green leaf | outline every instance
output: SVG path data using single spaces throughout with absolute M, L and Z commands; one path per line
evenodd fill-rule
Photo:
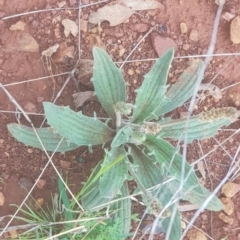
M 67 195 L 66 189 L 61 179 L 59 177 L 58 180 L 58 188 L 60 195 L 61 201 L 64 205 L 65 206 L 64 213 L 65 217 L 65 221 L 70 221 L 74 219 L 73 217 L 73 213 L 70 210 L 70 202 Z M 73 226 L 73 224 L 71 223 L 66 225 L 68 225 L 68 228 L 72 228 Z
M 121 221 L 121 227 L 120 232 L 124 235 L 129 234 L 130 229 L 131 225 L 131 201 L 129 197 L 118 201 L 113 205 L 112 209 L 115 213 L 114 215 L 114 219 L 120 219 Z M 128 186 L 127 182 L 125 182 L 122 187 L 121 190 L 121 196 L 116 196 L 115 200 L 116 199 L 119 197 L 124 198 L 122 197 L 126 197 L 130 195 L 129 193 Z
M 196 80 L 199 72 L 203 64 L 204 63 L 200 60 L 195 60 L 180 76 L 177 82 L 171 86 L 169 90 L 167 91 L 166 96 L 170 101 L 165 101 L 160 104 L 154 113 L 158 116 L 160 116 L 173 110 L 182 105 L 191 97 L 194 91 L 194 89 L 196 85 Z
M 62 138 L 62 136 L 54 131 L 53 128 L 47 127 L 49 128 L 36 128 L 36 131 L 43 144 L 44 148 L 48 151 L 64 152 L 73 150 L 79 147 L 79 145 L 77 145 L 68 141 L 64 138 L 58 148 L 57 147 L 59 143 Z M 43 149 L 33 129 L 30 127 L 13 123 L 7 125 L 9 131 L 12 135 L 15 138 L 19 141 L 28 146 L 29 146 L 43 150 Z
M 111 147 L 117 147 L 129 141 L 130 135 L 131 137 L 132 129 L 129 127 L 124 127 L 120 129 L 119 129 L 113 140 L 111 144 Z
M 116 66 L 104 50 L 101 49 L 94 46 L 93 51 L 94 61 L 93 72 L 93 76 L 92 80 L 96 94 L 102 106 L 105 110 L 110 118 L 112 119 L 115 124 L 116 115 L 115 117 L 114 105 L 118 102 L 126 102 L 126 94 L 125 83 L 122 76 L 121 71 Z
M 111 148 L 110 152 L 108 152 L 103 162 L 102 167 L 103 168 L 112 164 L 117 159 L 121 156 L 123 155 L 124 157 L 122 160 L 115 164 L 102 175 L 100 179 L 100 184 L 99 186 L 102 197 L 109 198 L 111 199 L 118 194 L 122 194 L 120 190 L 125 180 L 127 179 L 128 171 L 126 160 L 127 157 L 125 152 L 123 146 L 115 148 Z
M 107 142 L 113 138 L 115 132 L 103 123 L 96 118 L 93 118 L 85 116 L 80 112 L 76 112 L 72 111 L 69 107 L 63 107 L 55 105 L 49 102 L 44 102 L 43 104 L 47 120 L 50 125 L 61 135 L 70 141 L 80 146 L 87 145 L 87 146 L 101 144 Z
M 133 163 L 137 165 L 136 172 L 137 175 L 146 189 L 155 186 L 159 184 L 163 181 L 164 177 L 161 172 L 161 171 L 156 164 L 154 159 L 151 158 L 145 154 L 138 148 L 136 146 L 132 146 L 131 151 L 131 155 L 133 159 Z M 165 184 L 160 186 L 160 190 L 157 196 L 163 207 L 167 205 L 172 199 L 173 193 L 169 187 L 168 188 L 168 184 Z M 170 238 L 171 240 L 175 240 L 180 239 L 181 235 L 181 221 L 179 212 L 177 212 L 174 218 L 174 219 L 171 231 Z M 162 226 L 165 231 L 167 231 L 170 221 L 170 217 L 164 219 L 161 223 Z M 155 196 L 157 190 L 153 191 L 152 192 L 152 196 Z M 169 208 L 172 212 L 174 206 L 170 206 Z
M 155 156 L 157 161 L 161 164 L 161 167 L 167 169 L 168 175 L 176 178 L 176 181 L 171 182 L 172 190 L 173 192 L 177 191 L 182 175 L 182 164 L 186 165 L 185 166 L 184 173 L 184 179 L 185 181 L 183 187 L 183 192 L 182 199 L 186 199 L 193 203 L 201 205 L 206 198 L 210 195 L 209 191 L 201 186 L 195 174 L 194 170 L 181 155 L 177 153 L 176 149 L 170 144 L 162 139 L 158 139 L 154 136 L 147 136 L 147 140 L 143 143 L 149 150 L 149 152 Z M 214 197 L 207 207 L 207 209 L 215 211 L 219 211 L 224 208 L 222 202 L 216 197 Z
M 95 176 L 99 173 L 100 169 L 101 171 L 101 166 L 102 160 L 94 169 L 91 174 L 86 183 L 84 187 L 84 191 L 81 191 L 81 199 L 82 207 L 87 210 L 90 211 L 95 212 L 93 211 L 98 211 L 106 207 L 107 206 L 99 206 L 106 203 L 111 200 L 101 196 L 99 185 L 100 186 L 99 180 L 100 182 L 100 178 L 99 176 L 96 180 Z
M 133 113 L 132 119 L 131 121 L 135 123 L 140 123 L 147 119 L 150 120 L 156 117 L 155 112 L 156 108 L 164 101 L 165 103 L 164 97 L 166 90 L 166 83 L 169 70 L 171 62 L 173 58 L 174 52 L 173 48 L 171 48 L 160 58 L 156 62 L 153 66 L 149 73 L 145 75 L 144 80 L 141 86 L 137 91 L 137 95 L 135 107 Z
M 227 118 L 223 118 L 212 122 L 205 122 L 200 119 L 201 115 L 200 113 L 199 115 L 193 116 L 189 118 L 188 122 L 187 123 L 187 118 L 166 121 L 164 120 L 157 121 L 161 126 L 161 130 L 159 134 L 162 138 L 182 139 L 183 141 L 183 132 L 188 135 L 187 136 L 187 142 L 190 143 L 195 139 L 201 140 L 202 139 L 212 137 L 216 134 L 217 134 L 219 129 L 223 126 L 227 126 L 231 124 L 231 120 Z

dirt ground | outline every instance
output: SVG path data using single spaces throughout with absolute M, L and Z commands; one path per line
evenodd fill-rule
M 81 59 L 92 59 L 91 51 L 94 44 L 104 46 L 115 62 L 123 62 L 134 47 L 152 27 L 157 26 L 145 38 L 128 60 L 150 59 L 158 57 L 155 40 L 156 36 L 168 37 L 175 42 L 176 53 L 169 77 L 169 84 L 175 82 L 177 78 L 187 66 L 189 60 L 178 57 L 206 54 L 211 39 L 214 21 L 218 7 L 213 0 L 192 1 L 186 0 L 158 0 L 164 8 L 152 10 L 140 11 L 132 16 L 122 24 L 112 27 L 105 21 L 101 23 L 101 30 L 100 34 L 97 27 L 88 24 L 86 29 L 82 27 L 80 40 L 71 34 L 66 38 L 61 21 L 69 18 L 78 24 L 78 0 L 59 1 L 51 0 L 0 0 L 0 81 L 29 115 L 35 127 L 39 127 L 43 120 L 42 101 L 53 101 L 67 79 L 69 74 L 64 74 L 52 77 L 50 75 L 70 72 L 74 67 L 79 57 L 78 48 L 80 43 Z M 5 203 L 0 209 L 0 217 L 15 212 L 15 208 L 8 206 L 13 203 L 20 205 L 27 193 L 19 186 L 19 179 L 23 179 L 31 186 L 42 171 L 47 161 L 46 154 L 39 150 L 27 147 L 13 139 L 7 129 L 6 124 L 19 121 L 29 126 L 28 122 L 23 117 L 16 114 L 16 108 L 1 88 L 0 91 L 0 190 L 5 197 Z M 211 81 L 222 90 L 222 98 L 217 100 L 209 95 L 195 106 L 195 113 L 214 107 L 236 106 L 230 98 L 231 92 L 238 95 L 240 91 L 239 85 L 233 88 L 229 88 L 232 84 L 240 83 L 240 56 L 219 56 L 212 58 L 204 77 L 203 84 Z M 52 161 L 58 169 L 67 173 L 75 191 L 79 190 L 92 169 L 103 155 L 103 151 L 97 147 L 95 153 L 91 154 L 87 148 L 82 147 L 77 150 L 63 154 L 55 154 Z M 234 213 L 228 217 L 234 220 L 232 224 L 225 223 L 218 217 L 219 213 L 203 212 L 198 218 L 194 225 L 211 236 L 213 240 L 228 239 L 235 240 L 240 239 L 240 206 L 239 193 L 233 197 L 234 207 Z M 204 185 L 211 190 L 215 188 L 226 174 L 239 145 L 240 135 L 236 134 L 214 152 L 205 158 L 205 166 L 206 176 L 203 180 Z M 192 163 L 211 150 L 234 133 L 240 126 L 239 121 L 219 133 L 215 138 L 208 139 L 190 144 L 188 148 L 188 161 Z M 153 61 L 146 60 L 142 62 L 126 63 L 123 68 L 125 80 L 129 83 L 128 90 L 130 103 L 134 98 L 134 90 L 139 87 L 143 79 L 143 75 L 151 68 Z M 214 54 L 240 53 L 240 44 L 233 44 L 230 38 L 230 22 L 221 17 Z M 81 91 L 93 90 L 91 84 L 88 84 L 89 76 L 84 79 L 79 79 L 77 84 L 73 80 L 69 81 L 56 102 L 59 105 L 69 105 L 74 109 L 72 94 L 78 92 L 77 85 Z M 50 201 L 49 192 L 55 193 L 57 176 L 50 163 L 41 178 L 47 181 L 43 189 L 34 189 L 33 197 L 44 197 L 46 203 Z M 57 62 L 58 57 L 46 58 L 41 52 L 57 43 L 64 45 L 72 56 Z M 228 12 L 235 16 L 240 15 L 240 0 L 227 0 L 222 13 Z M 87 23 L 90 13 L 107 4 L 102 3 L 98 5 L 83 7 L 79 17 Z M 85 113 L 91 115 L 94 111 L 101 112 L 100 105 L 92 100 L 82 106 Z M 44 9 L 58 8 L 65 1 L 64 10 L 52 10 L 23 15 L 6 19 L 1 18 L 15 14 Z M 24 30 L 10 30 L 11 26 L 19 21 L 25 23 Z M 186 107 L 181 107 L 171 115 L 177 119 L 182 112 L 186 111 Z M 183 214 L 183 218 L 189 222 L 195 211 L 191 211 Z M 23 48 L 19 45 L 29 35 L 36 40 L 32 42 L 28 39 Z M 180 27 L 180 23 L 185 23 L 187 27 L 186 32 L 182 33 Z M 82 0 L 83 6 L 97 1 Z M 198 34 L 196 38 L 190 36 L 193 29 Z M 0 228 L 4 227 L 7 222 L 3 220 L 0 224 Z M 83 157 L 83 162 L 78 162 L 79 157 Z M 66 168 L 63 161 L 70 163 Z M 240 183 L 239 176 L 234 182 Z

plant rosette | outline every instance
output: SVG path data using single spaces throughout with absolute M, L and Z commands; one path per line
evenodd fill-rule
M 174 120 L 170 118 L 164 118 L 165 114 L 184 104 L 192 95 L 196 86 L 196 79 L 203 64 L 201 60 L 195 60 L 180 76 L 177 82 L 169 87 L 167 83 L 167 78 L 174 53 L 174 49 L 169 49 L 162 57 L 157 60 L 150 71 L 144 76 L 144 80 L 140 88 L 136 90 L 137 94 L 135 104 L 127 103 L 126 85 L 120 71 L 104 50 L 94 47 L 93 51 L 94 63 L 92 80 L 97 98 L 111 120 L 111 126 L 109 119 L 104 122 L 95 117 L 84 116 L 81 112 L 72 111 L 69 107 L 57 106 L 49 102 L 43 102 L 47 122 L 51 127 L 36 129 L 45 149 L 51 151 L 66 152 L 82 146 L 104 145 L 109 142 L 109 148 L 105 149 L 106 154 L 93 171 L 80 193 L 83 207 L 91 211 L 98 211 L 103 208 L 115 209 L 115 217 L 122 220 L 122 233 L 129 233 L 131 217 L 131 203 L 127 181 L 131 179 L 135 181 L 146 205 L 151 213 L 155 215 L 159 221 L 159 224 L 166 232 L 170 223 L 172 224 L 170 239 L 176 240 L 181 238 L 181 221 L 180 212 L 173 210 L 180 199 L 189 201 L 200 206 L 210 196 L 210 192 L 200 184 L 192 166 L 179 153 L 179 148 L 173 146 L 165 139 L 184 140 L 189 143 L 196 139 L 200 140 L 214 136 L 222 126 L 227 126 L 238 119 L 239 113 L 235 108 L 228 107 L 215 109 L 186 118 Z M 42 149 L 41 145 L 32 128 L 17 124 L 9 124 L 8 129 L 15 138 L 26 145 Z M 205 208 L 212 211 L 221 211 L 224 207 L 220 200 L 215 196 Z M 59 146 L 59 141 L 64 138 Z

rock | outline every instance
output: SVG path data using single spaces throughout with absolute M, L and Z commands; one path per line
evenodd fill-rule
M 234 204 L 233 202 L 230 198 L 224 197 L 222 198 L 221 199 L 221 200 L 225 207 L 224 211 L 227 215 L 231 215 L 234 211 Z
M 111 36 L 118 38 L 120 38 L 124 36 L 124 32 L 123 29 L 122 29 L 118 27 L 111 27 L 113 28 L 109 28 L 104 31 L 105 34 Z
M 55 28 L 54 30 L 54 34 L 57 39 L 60 38 L 61 38 L 61 33 L 60 28 Z
M 22 32 L 17 31 L 13 31 L 9 38 L 9 41 L 6 42 L 6 46 L 4 50 L 13 52 L 11 51 L 34 52 L 39 52 L 39 45 L 37 42 L 30 34 Z
M 36 112 L 36 107 L 33 103 L 29 102 L 27 102 L 23 107 L 23 109 L 27 111 L 28 112 Z
M 232 182 L 228 182 L 224 184 L 222 188 L 221 193 L 225 196 L 230 198 L 234 196 L 240 191 L 240 185 Z
M 199 35 L 197 30 L 193 30 L 190 32 L 189 39 L 193 41 L 198 41 L 198 39 Z
M 188 44 L 183 44 L 182 49 L 183 47 L 183 50 L 187 51 L 190 47 L 190 45 Z
M 202 232 L 199 231 L 195 229 L 191 229 L 193 230 L 189 230 L 187 234 L 188 239 L 191 240 L 207 240 L 207 239 L 206 235 Z
M 22 22 L 23 21 L 19 21 L 15 24 L 11 25 L 10 30 L 13 31 L 20 30 L 18 31 L 23 31 L 25 27 L 26 23 Z
M 86 33 L 88 29 L 88 21 L 81 19 L 80 20 L 80 30 Z
M 234 18 L 236 17 L 236 15 L 229 12 L 225 12 L 222 14 L 222 18 L 229 22 L 230 21 Z
M 173 39 L 169 38 L 162 37 L 156 33 L 152 33 L 151 35 L 151 39 L 153 46 L 159 57 L 166 52 L 169 48 L 173 47 L 175 49 L 175 53 L 177 51 L 178 47 L 176 43 L 175 43 Z
M 17 231 L 15 230 L 10 230 L 9 232 L 11 239 L 17 239 L 18 237 Z
M 31 24 L 33 28 L 37 28 L 39 26 L 39 22 L 37 20 L 33 20 Z
M 26 177 L 22 177 L 18 180 L 18 184 L 23 188 L 29 191 L 33 186 L 32 180 Z
M 38 210 L 40 209 L 44 202 L 44 199 L 42 198 L 37 198 L 35 203 L 34 206 L 35 209 Z
M 46 184 L 46 180 L 42 179 L 40 179 L 38 180 L 36 185 L 38 189 L 43 189 L 43 188 Z M 36 178 L 35 182 L 37 180 Z
M 5 13 L 1 11 L 0 12 L 0 18 L 3 18 L 5 15 Z
M 52 56 L 53 61 L 57 63 L 66 63 L 66 61 L 68 58 L 72 58 L 73 60 L 74 56 L 74 46 L 69 46 L 65 43 L 67 42 L 63 42 L 59 44 L 59 48 L 57 50 Z
M 44 97 L 37 97 L 37 102 L 41 103 L 42 102 L 44 101 Z
M 5 201 L 5 198 L 3 194 L 2 193 L 1 191 L 0 193 L 0 206 L 3 206 Z
M 139 24 L 130 25 L 130 29 L 133 31 L 142 32 L 140 33 L 148 31 L 148 27 L 149 28 L 147 24 L 143 23 L 137 23 Z
M 183 22 L 181 23 L 180 24 L 180 29 L 182 34 L 186 33 L 188 29 L 186 24 Z
M 72 6 L 76 4 L 78 2 L 75 0 L 70 0 L 69 3 L 70 1 L 70 6 Z
M 119 53 L 119 57 L 122 57 L 125 52 L 126 49 L 122 47 L 121 49 L 120 47 Z
M 68 169 L 70 166 L 70 162 L 62 160 L 60 160 L 60 164 L 63 169 Z
M 127 74 L 131 76 L 134 74 L 134 70 L 132 69 L 128 69 Z
M 231 22 L 230 31 L 230 38 L 233 43 L 238 44 L 240 43 L 240 16 L 235 17 Z
M 219 218 L 224 222 L 228 224 L 233 224 L 234 219 L 228 217 L 223 213 L 222 212 L 219 214 Z
M 62 24 L 64 27 L 64 33 L 67 38 L 70 34 L 70 33 L 75 37 L 77 36 L 78 32 L 78 25 L 73 21 L 69 19 L 64 19 L 62 20 Z
M 238 86 L 231 87 L 228 91 L 227 93 L 231 103 L 232 104 L 237 107 L 239 107 L 240 105 L 240 85 L 236 85 Z

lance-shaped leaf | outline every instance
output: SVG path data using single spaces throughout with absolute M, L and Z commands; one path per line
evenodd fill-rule
M 126 102 L 126 94 L 125 83 L 123 79 L 122 75 L 120 71 L 113 62 L 104 50 L 99 48 L 95 47 L 93 49 L 94 63 L 93 72 L 93 76 L 92 80 L 96 94 L 102 106 L 107 113 L 110 118 L 112 118 L 115 124 L 115 116 L 114 105 L 118 102 Z
M 109 198 L 111 199 L 118 194 L 122 194 L 120 190 L 124 182 L 127 178 L 128 174 L 128 170 L 126 162 L 127 157 L 125 152 L 123 146 L 119 146 L 121 147 L 111 148 L 110 152 L 107 153 L 107 155 L 104 160 L 102 166 L 102 168 L 106 168 L 108 166 L 112 165 L 109 169 L 104 172 L 100 179 L 100 186 L 99 186 L 102 197 Z M 122 157 L 120 156 L 124 156 L 122 160 L 118 162 L 118 159 Z
M 82 207 L 87 210 L 90 211 L 98 211 L 106 207 L 106 205 L 101 205 L 104 204 L 111 200 L 112 199 L 102 197 L 99 186 L 100 186 L 99 180 L 100 182 L 100 176 L 98 177 L 95 176 L 100 172 L 102 160 L 94 169 L 91 174 L 84 186 L 83 190 L 81 192 L 81 199 Z
M 117 147 L 129 141 L 130 135 L 131 137 L 132 129 L 129 127 L 124 127 L 120 129 L 115 136 L 111 144 L 111 147 Z
M 173 57 L 174 51 L 172 47 L 160 58 L 156 62 L 153 66 L 149 73 L 145 75 L 144 80 L 141 86 L 137 91 L 137 95 L 135 107 L 133 113 L 132 119 L 131 121 L 135 123 L 140 123 L 147 119 L 150 120 L 156 117 L 154 114 L 155 109 L 162 103 L 160 102 L 165 102 L 164 97 L 166 90 L 166 83 L 169 70 Z
M 170 144 L 162 139 L 158 139 L 154 136 L 147 136 L 147 140 L 143 143 L 148 149 L 155 157 L 157 161 L 161 164 L 162 167 L 166 169 L 169 176 L 176 177 L 177 182 L 174 182 L 172 191 L 177 191 L 183 174 L 184 181 L 183 190 L 183 194 L 182 199 L 186 198 L 193 203 L 202 204 L 205 199 L 211 194 L 200 185 L 193 169 L 181 155 L 177 153 L 175 148 Z M 218 211 L 224 208 L 222 202 L 216 197 L 214 197 L 207 207 L 208 210 Z M 182 166 L 184 163 L 184 173 L 182 173 Z
M 54 131 L 53 128 L 47 127 L 49 128 L 36 128 L 36 131 L 43 144 L 44 148 L 48 151 L 64 152 L 73 150 L 79 147 L 79 145 L 77 145 L 68 141 L 64 138 L 59 146 L 58 145 L 61 140 L 63 137 L 59 134 Z M 43 150 L 43 149 L 33 129 L 30 127 L 13 123 L 7 126 L 9 131 L 12 135 L 15 138 L 19 141 L 28 146 L 29 146 Z
M 187 142 L 189 143 L 193 141 L 195 139 L 201 140 L 202 139 L 211 137 L 218 133 L 218 130 L 223 126 L 227 126 L 231 124 L 231 120 L 228 118 L 224 118 L 211 122 L 206 122 L 201 120 L 201 114 L 197 115 L 189 118 L 189 120 L 186 118 L 175 120 L 171 120 L 167 121 L 163 120 L 157 122 L 161 125 L 161 132 L 158 134 L 163 138 L 167 138 L 180 139 L 184 140 L 183 133 L 187 134 Z
M 160 116 L 171 111 L 180 106 L 188 100 L 192 95 L 196 86 L 196 80 L 199 72 L 203 64 L 204 63 L 200 60 L 195 60 L 180 76 L 177 82 L 171 86 L 169 90 L 167 91 L 166 96 L 170 101 L 165 101 L 161 103 L 155 111 L 156 116 Z
M 85 116 L 80 112 L 76 112 L 72 111 L 69 107 L 63 107 L 55 105 L 49 102 L 44 102 L 43 104 L 47 120 L 50 125 L 61 135 L 70 141 L 80 146 L 87 145 L 95 145 L 104 143 L 112 139 L 115 132 L 103 123 L 96 118 L 93 118 Z
M 131 154 L 133 161 L 138 167 L 134 169 L 136 169 L 136 174 L 139 178 L 146 189 L 157 185 L 163 183 L 164 177 L 161 172 L 161 171 L 156 164 L 154 159 L 151 158 L 145 154 L 137 147 L 132 145 L 131 150 Z M 159 190 L 152 191 L 152 196 L 156 196 L 161 203 L 163 207 L 167 205 L 170 201 L 172 197 L 174 192 L 173 193 L 166 183 L 161 185 Z M 180 239 L 181 233 L 181 221 L 179 212 L 177 212 L 174 218 L 171 231 L 170 238 L 172 240 Z M 164 230 L 167 231 L 168 227 L 170 224 L 170 217 L 166 217 L 161 223 Z M 174 206 L 170 206 L 169 208 L 172 212 Z
M 127 182 L 125 182 L 122 187 L 121 190 L 121 196 L 116 196 L 115 199 L 121 198 L 125 198 L 116 202 L 111 209 L 115 212 L 114 217 L 115 220 L 120 219 L 121 223 L 121 227 L 120 231 L 123 235 L 123 237 L 127 237 L 129 234 L 130 229 L 131 225 L 131 201 L 129 197 L 128 198 L 129 194 L 130 196 L 128 187 Z

